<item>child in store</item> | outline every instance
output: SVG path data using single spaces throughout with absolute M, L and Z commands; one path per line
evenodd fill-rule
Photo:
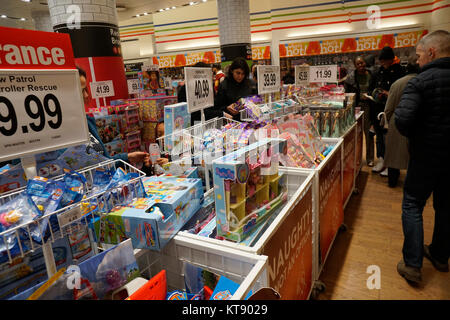
M 152 163 L 151 159 L 149 156 L 148 158 L 141 170 L 148 176 L 156 175 L 155 174 L 155 164 L 157 164 L 160 166 L 164 165 L 164 164 L 169 162 L 169 160 L 168 156 L 162 156 L 156 160 L 156 163 Z M 155 129 L 156 133 L 156 139 L 157 139 L 164 136 L 164 122 L 159 122 L 156 127 Z M 159 145 L 162 150 L 164 147 L 163 143 L 165 142 L 161 139 L 162 140 L 156 140 Z

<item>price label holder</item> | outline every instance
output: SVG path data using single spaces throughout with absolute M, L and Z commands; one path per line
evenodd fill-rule
M 319 83 L 317 82 L 326 83 L 334 83 L 338 82 L 337 71 L 337 65 L 324 65 L 320 66 L 311 66 L 309 72 L 309 82 L 312 83 Z
M 258 80 L 257 78 L 258 84 L 258 93 L 263 94 L 277 92 L 280 90 L 281 83 L 280 74 L 280 66 L 266 65 L 258 65 L 257 68 Z
M 297 65 L 296 67 L 295 65 L 295 86 L 297 87 L 308 86 L 309 82 L 309 66 L 301 66 Z
M 76 206 L 58 215 L 57 218 L 61 229 L 66 226 L 82 218 L 83 214 L 81 210 L 81 206 Z
M 211 68 L 185 67 L 185 81 L 187 98 L 188 110 L 191 113 L 197 111 L 202 111 L 202 119 L 204 118 L 203 109 L 210 107 L 214 105 L 214 94 L 212 81 L 213 77 Z
M 0 70 L 0 161 L 4 161 L 23 157 L 64 148 L 70 146 L 86 143 L 89 139 L 89 135 L 81 92 L 80 80 L 77 70 Z
M 157 143 L 153 143 L 149 145 L 149 152 L 150 158 L 152 162 L 152 164 L 155 164 L 157 159 L 161 157 L 160 148 L 158 144 Z
M 128 89 L 128 93 L 131 94 L 138 94 L 139 92 L 139 80 L 137 79 L 128 79 L 127 81 Z

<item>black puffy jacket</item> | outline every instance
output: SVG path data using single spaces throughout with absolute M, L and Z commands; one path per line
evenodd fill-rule
M 394 113 L 396 126 L 401 134 L 409 138 L 411 160 L 417 160 L 431 168 L 449 168 L 450 152 L 450 57 L 435 60 L 425 65 L 417 76 L 409 81 L 404 91 L 399 104 Z

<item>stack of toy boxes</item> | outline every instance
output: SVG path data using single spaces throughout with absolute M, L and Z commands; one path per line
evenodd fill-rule
M 142 123 L 142 133 L 141 138 L 146 150 L 148 150 L 149 143 L 155 143 L 157 138 L 156 135 L 156 127 L 158 123 L 164 121 L 164 106 L 176 103 L 177 99 L 176 97 L 161 95 L 157 95 L 149 97 L 132 99 L 128 102 L 136 104 L 139 106 L 139 116 Z
M 191 117 L 188 111 L 187 103 L 183 102 L 178 104 L 166 105 L 164 108 L 164 127 L 165 131 L 164 146 L 164 150 L 177 155 L 181 154 L 183 150 L 180 147 L 183 140 L 181 134 L 182 129 L 190 128 L 191 121 Z
M 285 185 L 285 176 L 278 173 L 279 152 L 286 152 L 286 140 L 280 139 L 266 138 L 213 161 L 213 172 L 217 229 L 217 237 L 240 242 L 253 233 L 262 224 L 266 222 L 267 218 L 287 200 L 287 193 Z
M 98 222 L 95 225 L 96 234 L 100 234 L 100 242 L 116 244 L 127 238 L 132 238 L 133 248 L 142 248 L 160 251 L 201 207 L 203 200 L 202 183 L 200 179 L 186 178 L 160 177 L 153 176 L 142 178 L 147 198 L 138 198 L 128 205 L 115 207 L 104 219 L 102 223 Z

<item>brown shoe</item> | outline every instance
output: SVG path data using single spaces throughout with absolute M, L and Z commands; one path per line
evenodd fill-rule
M 430 261 L 437 270 L 441 272 L 449 272 L 449 266 L 447 262 L 447 264 L 441 263 L 432 257 L 431 254 L 429 247 L 429 245 L 424 245 L 424 255 L 426 258 L 430 260 Z
M 422 277 L 420 268 L 411 267 L 406 265 L 405 265 L 403 259 L 398 263 L 397 268 L 398 273 L 408 281 L 418 284 L 422 281 Z

